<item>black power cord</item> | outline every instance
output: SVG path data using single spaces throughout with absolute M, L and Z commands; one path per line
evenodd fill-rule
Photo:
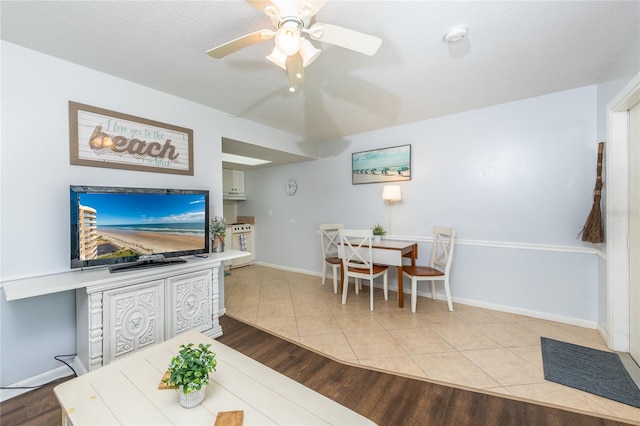
M 78 375 L 76 371 L 72 368 L 70 364 L 60 358 L 66 357 L 70 357 L 78 355 L 76 354 L 70 354 L 68 355 L 58 355 L 54 356 L 54 359 L 67 365 L 73 372 L 74 377 L 78 377 Z M 39 388 L 48 384 L 52 382 L 49 382 L 44 384 L 33 386 L 24 386 L 4 387 L 0 387 L 0 389 L 6 390 L 19 389 L 34 389 Z M 59 379 L 54 379 L 57 380 Z

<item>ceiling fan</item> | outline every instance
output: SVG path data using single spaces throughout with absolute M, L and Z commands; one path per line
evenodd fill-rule
M 314 61 L 322 51 L 315 47 L 305 36 L 318 41 L 338 46 L 371 56 L 376 53 L 382 42 L 380 38 L 342 27 L 330 24 L 316 22 L 312 24 L 312 20 L 316 14 L 324 5 L 327 1 L 299 0 L 274 0 L 268 1 L 246 0 L 251 5 L 266 14 L 270 18 L 275 30 L 266 29 L 253 32 L 208 50 L 207 53 L 214 58 L 219 59 L 244 48 L 275 37 L 275 45 L 273 51 L 266 58 L 287 71 L 291 92 L 295 91 L 296 87 L 305 81 L 304 68 Z

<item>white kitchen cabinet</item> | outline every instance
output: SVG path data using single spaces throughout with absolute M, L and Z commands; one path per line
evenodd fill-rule
M 245 173 L 244 171 L 229 169 L 223 169 L 223 198 L 230 200 L 242 200 L 246 199 Z

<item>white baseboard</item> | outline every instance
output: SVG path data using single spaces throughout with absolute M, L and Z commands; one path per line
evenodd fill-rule
M 73 375 L 73 372 L 65 365 L 56 368 L 7 386 L 7 388 L 14 387 L 33 387 L 33 389 L 0 389 L 0 402 L 3 402 L 12 398 L 23 394 L 43 385 L 45 385 L 55 380 Z M 72 364 L 73 368 L 77 371 L 75 360 Z
M 454 308 L 455 310 L 455 303 L 484 308 L 492 310 L 510 313 L 534 318 L 552 321 L 592 329 L 596 329 L 598 323 L 578 318 L 570 317 L 525 309 L 506 306 L 483 302 L 474 300 L 453 298 Z M 438 299 L 444 300 L 444 295 L 438 295 Z M 431 297 L 429 292 L 429 297 Z
M 293 272 L 309 275 L 322 277 L 322 275 L 320 272 L 307 270 L 304 269 L 288 267 L 280 265 L 272 264 L 264 262 L 255 261 L 254 264 L 265 267 Z
M 612 348 L 612 344 L 611 337 L 608 333 L 602 326 L 602 324 L 598 324 L 596 329 L 599 333 L 606 344 L 609 348 Z

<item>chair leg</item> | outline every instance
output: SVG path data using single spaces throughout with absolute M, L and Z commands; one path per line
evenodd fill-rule
M 374 304 L 373 295 L 374 297 L 373 293 L 374 287 L 373 278 L 371 278 L 370 281 L 370 311 L 373 311 L 373 302 Z
M 432 298 L 433 300 L 437 300 L 436 289 L 436 285 L 435 280 L 431 280 L 431 290 Z
M 384 296 L 385 300 L 388 300 L 388 279 L 387 274 L 386 272 L 383 276 L 383 282 Z
M 338 288 L 338 286 L 337 281 L 338 283 L 337 274 L 337 267 L 335 266 L 331 269 L 333 269 L 333 278 L 334 290 L 334 294 L 337 294 Z
M 361 280 L 360 278 L 355 278 L 355 293 L 358 294 L 359 294 L 359 290 L 362 289 L 362 285 Z
M 411 309 L 412 313 L 416 313 L 417 297 L 417 279 L 414 277 L 412 277 L 411 284 Z
M 322 285 L 324 286 L 325 285 L 326 273 L 327 264 L 324 261 L 323 263 L 322 281 Z
M 348 277 L 345 277 L 343 284 L 342 282 L 343 287 L 342 302 L 342 304 L 346 304 L 348 291 L 348 284 L 349 280 Z
M 453 311 L 452 300 L 450 291 L 449 280 L 447 276 L 444 280 L 444 284 L 446 296 L 448 304 L 448 307 L 449 311 Z

